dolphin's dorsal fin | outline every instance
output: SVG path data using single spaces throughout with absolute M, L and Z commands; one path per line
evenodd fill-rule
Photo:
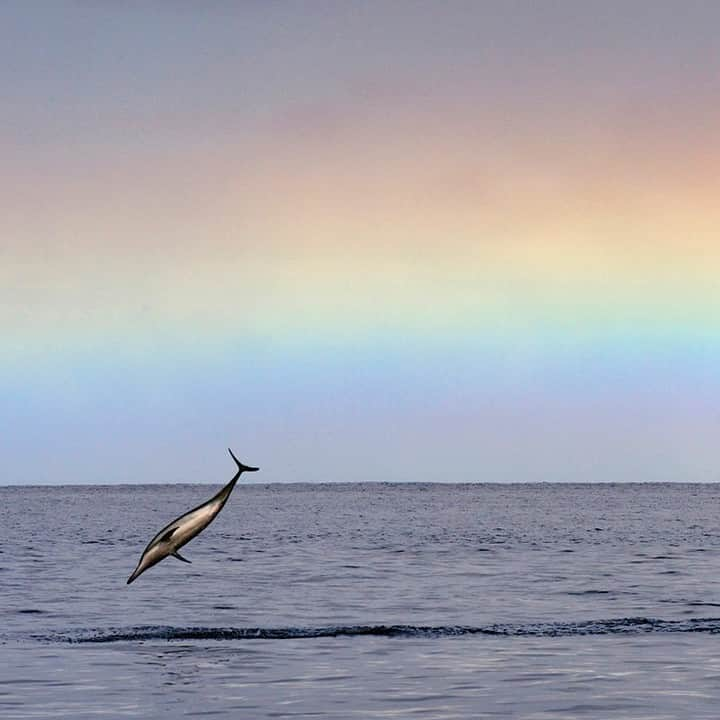
M 176 552 L 172 553 L 173 557 L 174 557 L 186 563 L 191 563 L 191 561 L 183 557 L 178 553 L 180 552 L 174 551 Z

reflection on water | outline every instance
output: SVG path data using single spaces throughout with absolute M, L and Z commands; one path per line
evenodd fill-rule
M 61 668 L 58 655 L 35 656 L 27 667 L 28 656 L 14 646 L 7 657 L 11 660 L 1 690 L 3 718 L 116 716 L 155 717 L 171 711 L 181 717 L 209 713 L 230 717 L 236 712 L 253 713 L 239 717 L 345 717 L 522 718 L 603 717 L 644 718 L 717 718 L 714 692 L 720 673 L 715 639 L 709 636 L 657 636 L 630 637 L 560 638 L 498 638 L 406 639 L 399 642 L 382 638 L 286 640 L 278 643 L 255 643 L 250 647 L 224 643 L 156 645 L 152 643 L 67 647 Z

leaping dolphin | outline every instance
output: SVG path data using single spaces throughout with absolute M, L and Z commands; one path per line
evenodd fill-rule
M 146 570 L 170 555 L 184 562 L 191 562 L 179 554 L 178 550 L 192 539 L 208 526 L 224 506 L 241 474 L 245 472 L 254 472 L 260 468 L 243 465 L 228 447 L 229 453 L 237 465 L 238 470 L 234 477 L 212 498 L 174 520 L 163 528 L 149 543 L 143 552 L 136 568 L 128 579 L 127 584 L 131 583 Z

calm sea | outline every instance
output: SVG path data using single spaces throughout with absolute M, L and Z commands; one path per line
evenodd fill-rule
M 646 718 L 718 718 L 720 712 L 720 487 L 712 485 L 395 485 L 377 483 L 354 485 L 239 485 L 215 523 L 183 549 L 192 566 L 169 557 L 128 587 L 125 583 L 147 541 L 168 521 L 210 496 L 215 488 L 197 485 L 0 488 L 0 717 L 5 720 L 31 718 L 144 718 L 213 716 L 223 718 Z

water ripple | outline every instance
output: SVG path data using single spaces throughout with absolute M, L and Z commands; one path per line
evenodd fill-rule
M 674 620 L 640 617 L 588 621 L 516 624 L 494 624 L 482 626 L 389 624 L 371 625 L 338 625 L 311 627 L 279 627 L 275 628 L 139 626 L 124 628 L 88 629 L 57 633 L 50 635 L 32 635 L 36 640 L 75 643 L 104 643 L 161 640 L 274 640 L 337 637 L 376 636 L 392 638 L 435 637 L 478 635 L 516 637 L 567 637 L 571 636 L 664 633 L 720 633 L 720 618 L 702 618 Z

